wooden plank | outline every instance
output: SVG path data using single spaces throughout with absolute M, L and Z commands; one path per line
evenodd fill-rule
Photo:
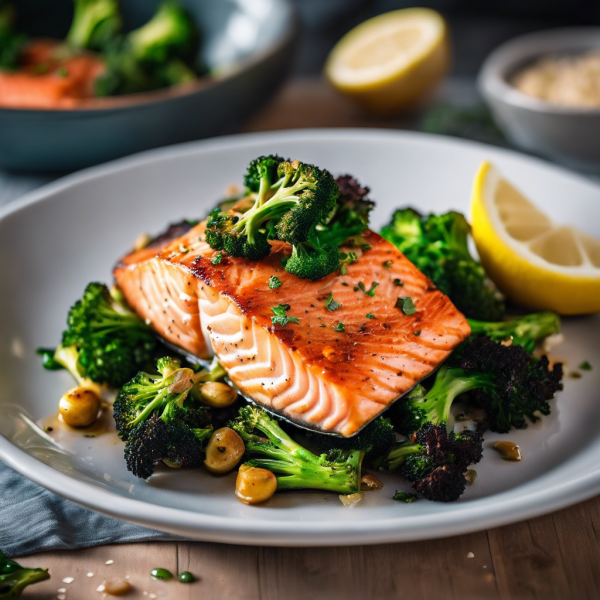
M 600 598 L 600 546 L 598 538 L 600 523 L 600 498 L 595 498 L 584 503 L 556 513 L 552 516 L 558 539 L 558 545 L 561 555 L 561 560 L 565 570 L 571 596 L 577 598 Z
M 58 589 L 65 589 L 66 600 L 90 600 L 96 598 L 101 599 L 103 595 L 95 591 L 106 579 L 128 577 L 133 589 L 126 597 L 132 600 L 147 600 L 153 594 L 162 599 L 171 598 L 175 599 L 184 598 L 176 593 L 183 585 L 176 581 L 163 582 L 152 579 L 150 573 L 153 568 L 163 567 L 177 574 L 177 548 L 175 543 L 147 543 L 104 546 L 88 549 L 35 554 L 18 560 L 25 566 L 49 568 L 51 579 L 28 588 L 25 597 L 29 600 L 45 600 L 54 599 L 61 595 Z M 69 584 L 62 581 L 69 576 L 75 580 Z M 110 560 L 115 561 L 109 565 L 105 563 Z M 91 578 L 86 575 L 93 572 Z
M 178 556 L 179 572 L 189 571 L 199 580 L 182 590 L 179 595 L 173 597 L 181 600 L 201 598 L 214 598 L 220 600 L 258 600 L 261 596 L 258 574 L 258 561 L 259 547 L 252 547 L 196 542 L 179 542 L 177 550 Z M 180 588 L 185 587 L 180 584 Z
M 528 521 L 488 531 L 494 567 L 502 599 L 537 599 L 542 598 L 546 600 L 572 598 L 567 576 L 559 547 L 559 538 L 555 529 L 552 514 Z

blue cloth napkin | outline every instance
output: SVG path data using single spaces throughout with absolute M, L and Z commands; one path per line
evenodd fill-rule
M 85 548 L 105 544 L 147 541 L 174 541 L 182 538 L 126 522 L 97 513 L 58 496 L 30 481 L 0 461 L 0 547 L 7 556 L 14 557 L 46 550 Z

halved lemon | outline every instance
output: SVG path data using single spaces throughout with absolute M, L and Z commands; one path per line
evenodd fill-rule
M 325 74 L 334 87 L 353 98 L 365 107 L 380 113 L 393 113 L 413 103 L 432 90 L 448 70 L 450 63 L 450 54 L 447 28 L 444 20 L 438 12 L 424 8 L 410 8 L 385 13 L 364 22 L 345 35 L 332 50 L 325 65 Z
M 488 162 L 483 162 L 475 178 L 471 202 L 473 235 L 483 266 L 501 291 L 518 304 L 535 309 L 550 309 L 562 314 L 586 314 L 600 311 L 600 241 L 573 227 L 555 223 L 503 177 L 497 169 Z

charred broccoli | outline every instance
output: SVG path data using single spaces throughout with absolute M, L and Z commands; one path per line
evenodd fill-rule
M 405 441 L 396 443 L 379 466 L 385 470 L 397 470 L 406 478 L 413 483 L 413 488 L 429 500 L 447 502 L 457 500 L 464 492 L 467 482 L 465 475 L 468 466 L 481 461 L 483 440 L 481 431 L 465 430 L 460 433 L 449 432 L 444 424 L 438 425 L 427 423 Z
M 0 600 L 11 600 L 19 597 L 24 589 L 29 585 L 51 578 L 47 569 L 35 568 L 27 568 L 10 559 L 0 549 Z
M 113 41 L 122 28 L 122 23 L 118 0 L 74 0 L 74 15 L 72 23 L 66 38 L 67 43 L 74 48 L 94 50 L 102 50 Z
M 488 321 L 498 321 L 503 317 L 505 310 L 504 303 L 491 285 L 481 264 L 472 257 L 468 248 L 468 238 L 470 227 L 463 215 L 457 212 L 450 212 L 439 215 L 422 216 L 415 210 L 409 208 L 396 211 L 390 223 L 382 229 L 381 235 L 400 249 L 416 267 L 429 277 L 440 290 L 449 296 L 454 303 L 467 317 Z
M 156 463 L 161 461 L 179 466 L 199 466 L 204 458 L 203 446 L 212 433 L 209 410 L 199 405 L 189 394 L 197 379 L 192 369 L 182 368 L 180 362 L 170 357 L 164 357 L 157 361 L 157 373 L 140 372 L 120 390 L 113 406 L 113 413 L 119 437 L 126 442 L 125 457 L 128 469 L 136 476 L 146 479 L 154 472 Z
M 90 283 L 85 290 L 82 298 L 70 309 L 67 320 L 67 329 L 63 332 L 62 343 L 55 351 L 53 364 L 44 357 L 44 365 L 48 368 L 56 368 L 56 362 L 67 368 L 79 383 L 84 377 L 100 384 L 106 383 L 114 387 L 119 387 L 127 381 L 152 357 L 158 342 L 149 327 L 126 306 L 112 298 L 107 286 L 99 283 Z
M 469 392 L 469 397 L 487 412 L 486 425 L 495 432 L 507 433 L 512 427 L 523 428 L 527 427 L 526 417 L 533 421 L 537 419 L 536 413 L 550 414 L 549 400 L 553 398 L 556 391 L 561 390 L 562 366 L 556 363 L 550 371 L 547 356 L 538 360 L 518 345 L 508 347 L 484 337 L 479 337 L 465 343 L 459 367 L 451 368 L 444 366 L 438 371 L 432 388 L 427 392 L 421 387 L 392 407 L 391 416 L 397 431 L 409 436 L 427 423 L 448 424 L 452 402 L 460 395 Z
M 486 337 L 479 337 L 465 344 L 462 356 L 461 365 L 467 378 L 485 373 L 490 379 L 491 385 L 474 388 L 469 394 L 470 399 L 486 411 L 488 425 L 491 430 L 501 433 L 506 433 L 512 428 L 527 428 L 526 416 L 533 422 L 537 420 L 536 412 L 547 416 L 550 412 L 549 400 L 563 387 L 561 381 L 563 373 L 562 364 L 556 363 L 550 368 L 548 359 L 545 355 L 539 360 L 517 344 L 509 347 L 492 341 Z
M 485 336 L 497 342 L 511 339 L 513 344 L 524 347 L 529 352 L 533 352 L 536 342 L 560 331 L 560 317 L 555 313 L 546 311 L 513 318 L 507 321 L 489 322 L 468 319 L 471 330 L 472 336 Z
M 277 490 L 306 489 L 318 489 L 336 492 L 340 494 L 350 494 L 360 492 L 361 466 L 364 455 L 364 450 L 334 450 L 327 454 L 315 455 L 294 441 L 280 426 L 278 422 L 264 411 L 254 406 L 246 406 L 240 410 L 239 417 L 229 424 L 242 438 L 246 446 L 246 453 L 251 460 L 247 464 L 268 470 L 277 475 Z
M 195 62 L 195 56 L 198 48 L 199 32 L 190 16 L 177 0 L 165 0 L 159 7 L 153 18 L 143 26 L 116 41 L 108 47 L 105 54 L 106 70 L 95 82 L 97 96 L 104 96 L 137 93 L 192 81 L 197 77 L 199 69 Z

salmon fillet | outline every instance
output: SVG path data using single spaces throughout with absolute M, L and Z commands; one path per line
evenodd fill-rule
M 354 264 L 347 266 L 347 275 L 332 274 L 318 281 L 302 280 L 282 269 L 281 259 L 292 251 L 289 245 L 274 241 L 271 254 L 261 262 L 223 256 L 221 262 L 210 260 L 218 256 L 204 240 L 203 222 L 175 240 L 128 255 L 115 267 L 114 276 L 130 306 L 166 340 L 203 359 L 215 353 L 234 384 L 246 397 L 302 426 L 346 436 L 353 435 L 443 362 L 454 348 L 471 333 L 465 317 L 402 253 L 376 233 L 370 232 L 364 236 L 369 247 Z M 272 307 L 289 304 L 288 316 L 299 318 L 299 323 L 288 323 L 285 327 L 271 323 Z M 418 311 L 408 315 L 396 306 L 398 297 L 410 297 Z M 283 284 L 270 290 L 267 283 L 274 274 Z M 330 294 L 341 306 L 334 311 L 327 309 Z M 378 282 L 373 296 L 366 293 Z
M 0 106 L 12 108 L 47 109 L 59 108 L 66 109 L 75 107 L 83 100 L 94 96 L 94 81 L 105 69 L 104 63 L 96 54 L 84 53 L 60 60 L 56 59 L 54 53 L 61 44 L 54 40 L 35 40 L 30 43 L 24 51 L 20 71 L 0 71 Z

